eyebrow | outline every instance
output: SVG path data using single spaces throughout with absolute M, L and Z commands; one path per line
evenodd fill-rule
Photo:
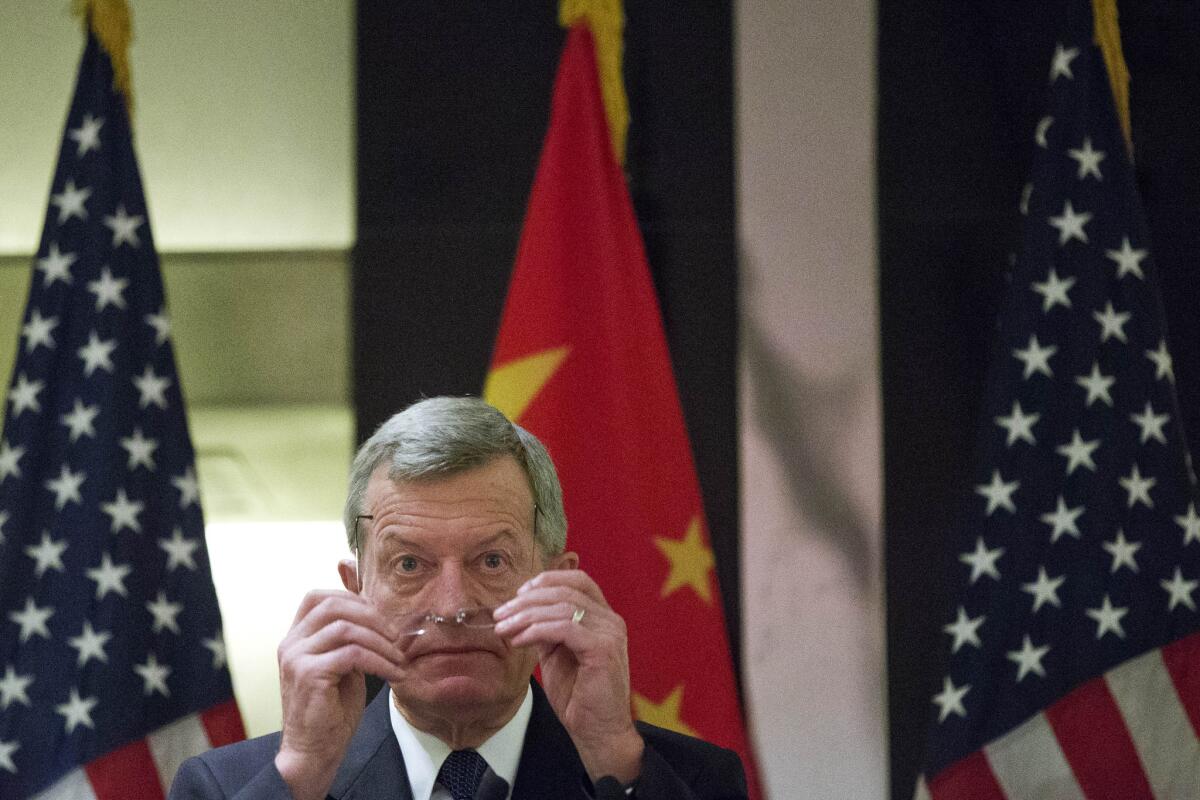
M 383 551 L 404 548 L 420 552 L 429 549 L 405 535 L 397 533 L 389 533 L 386 528 L 376 534 L 378 545 Z M 472 543 L 471 549 L 483 549 L 502 540 L 507 540 L 515 542 L 519 541 L 519 534 L 511 528 L 506 528 L 479 541 Z

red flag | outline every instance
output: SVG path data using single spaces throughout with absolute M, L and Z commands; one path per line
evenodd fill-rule
M 564 489 L 570 545 L 628 625 L 634 712 L 639 719 L 701 737 L 739 752 L 746 766 L 752 797 L 760 797 L 738 700 L 702 502 L 654 289 L 624 176 L 613 154 L 600 93 L 592 35 L 583 24 L 570 29 L 555 84 L 550 125 L 533 188 L 485 392 L 487 399 L 543 440 L 556 462 Z

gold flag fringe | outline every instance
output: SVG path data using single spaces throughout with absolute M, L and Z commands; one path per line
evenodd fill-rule
M 626 134 L 629 122 L 628 104 L 622 73 L 624 15 L 621 0 L 561 0 L 559 10 L 559 22 L 565 28 L 581 22 L 587 24 L 594 38 L 601 90 L 615 156 L 619 164 L 625 165 Z
M 1129 93 L 1130 75 L 1123 55 L 1116 0 L 1092 0 L 1094 24 L 1094 41 L 1101 50 L 1105 62 L 1118 117 L 1128 150 L 1132 156 L 1132 147 Z
M 129 45 L 133 38 L 131 16 L 126 0 L 73 0 L 73 12 L 88 26 L 110 58 L 114 71 L 114 88 L 124 96 L 128 114 L 132 115 L 134 103 L 128 54 Z

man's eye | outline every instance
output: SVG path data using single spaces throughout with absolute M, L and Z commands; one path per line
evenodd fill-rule
M 410 573 L 416 571 L 419 566 L 418 560 L 413 556 L 403 556 L 398 560 L 399 569 L 403 572 Z
M 489 569 L 499 569 L 504 566 L 505 561 L 502 555 L 495 553 L 488 553 L 483 558 L 483 564 Z

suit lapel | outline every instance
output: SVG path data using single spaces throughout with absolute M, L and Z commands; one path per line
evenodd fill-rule
M 385 685 L 365 710 L 363 718 L 351 741 L 328 796 L 338 800 L 413 800 L 400 749 L 391 726 L 388 703 L 390 694 Z
M 524 742 L 513 793 L 512 800 L 543 800 L 576 797 L 580 795 L 584 769 L 570 736 L 557 717 L 539 684 L 533 681 L 533 709 Z

